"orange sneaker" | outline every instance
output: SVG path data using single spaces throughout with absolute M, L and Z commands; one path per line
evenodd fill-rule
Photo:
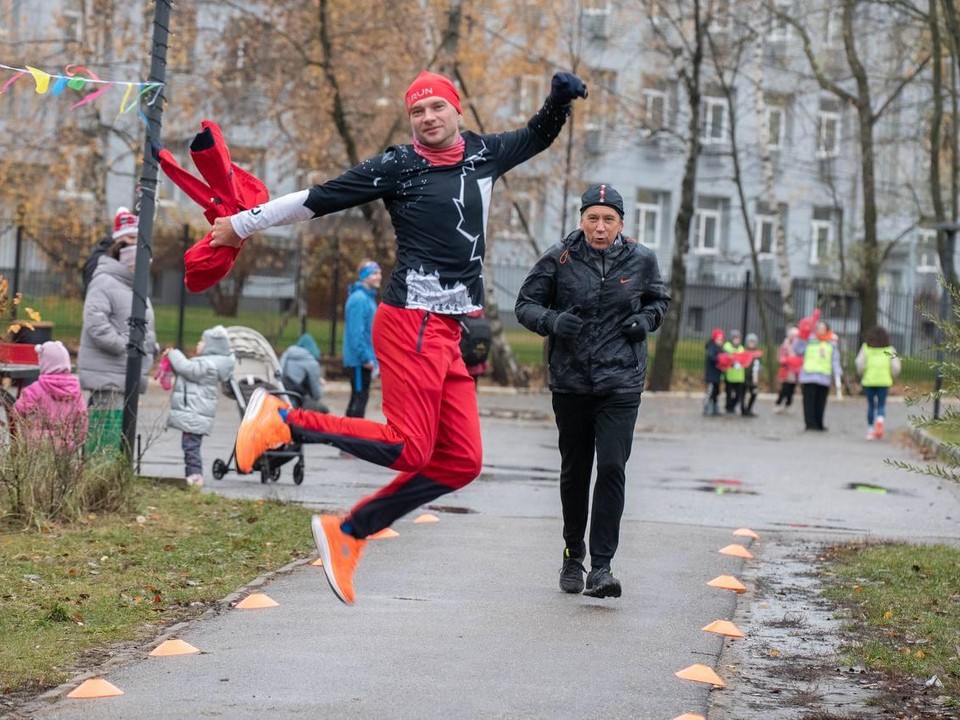
M 877 439 L 882 438 L 884 433 L 884 418 L 881 416 L 876 418 L 874 429 L 875 435 Z
M 342 602 L 349 605 L 354 604 L 355 596 L 353 585 L 353 575 L 362 553 L 366 541 L 352 537 L 340 529 L 341 520 L 338 516 L 326 514 L 324 515 L 314 515 L 311 522 L 312 532 L 321 558 L 323 570 L 331 588 Z
M 291 443 L 292 438 L 289 426 L 284 422 L 277 411 L 281 408 L 290 408 L 289 403 L 279 399 L 262 388 L 257 388 L 251 396 L 239 428 L 236 441 L 236 455 L 237 469 L 243 473 L 251 472 L 254 464 L 263 454 L 267 450 Z

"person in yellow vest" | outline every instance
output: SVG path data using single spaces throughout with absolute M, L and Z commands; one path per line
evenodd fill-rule
M 746 373 L 746 367 L 738 360 L 734 359 L 732 365 L 724 371 L 725 393 L 725 409 L 727 414 L 733 414 L 742 403 Z M 732 329 L 729 334 L 729 339 L 723 344 L 723 352 L 732 357 L 744 351 L 741 332 L 737 329 Z
M 802 332 L 795 345 L 796 352 L 803 357 L 803 364 L 798 378 L 801 385 L 803 401 L 805 430 L 826 431 L 823 420 L 831 385 L 835 383 L 839 386 L 841 375 L 840 355 L 836 337 L 825 321 L 818 321 L 814 333 L 805 339 Z
M 867 417 L 868 427 L 867 440 L 881 439 L 884 433 L 885 405 L 889 389 L 893 383 L 893 379 L 899 374 L 901 367 L 900 359 L 892 345 L 888 331 L 881 326 L 876 326 L 866 333 L 865 340 L 856 357 L 855 364 L 858 373 L 862 378 L 861 384 L 867 401 Z

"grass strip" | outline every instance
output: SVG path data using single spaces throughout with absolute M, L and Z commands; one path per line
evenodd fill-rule
M 943 545 L 915 545 L 899 543 L 840 545 L 831 549 L 827 574 L 833 576 L 833 581 L 824 594 L 852 611 L 849 630 L 858 640 L 845 649 L 853 659 L 870 668 L 908 675 L 924 682 L 937 675 L 944 687 L 942 692 L 956 697 L 960 692 L 960 571 L 960 549 Z
M 142 480 L 136 483 L 135 510 L 122 515 L 87 516 L 80 524 L 44 528 L 42 532 L 0 532 L 0 651 L 0 690 L 4 695 L 30 693 L 61 683 L 111 645 L 155 637 L 167 625 L 199 616 L 206 608 L 267 571 L 277 569 L 312 552 L 308 509 L 278 502 L 237 500 Z

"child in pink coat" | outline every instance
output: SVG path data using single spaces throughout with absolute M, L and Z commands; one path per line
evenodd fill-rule
M 13 406 L 18 431 L 26 441 L 40 443 L 47 437 L 52 441 L 55 452 L 73 452 L 82 445 L 86 437 L 88 426 L 87 408 L 77 377 L 72 374 L 69 352 L 60 341 L 47 341 L 35 347 L 39 361 L 39 378 L 24 389 Z

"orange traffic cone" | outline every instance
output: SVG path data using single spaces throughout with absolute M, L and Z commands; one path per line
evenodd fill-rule
M 689 713 L 685 713 L 673 719 L 675 720 L 705 720 L 704 716 L 697 714 Z
M 675 673 L 676 676 L 682 679 L 709 684 L 719 687 L 725 687 L 726 683 L 714 672 L 712 668 L 702 664 L 695 664 Z
M 713 587 L 721 589 L 730 590 L 738 593 L 742 593 L 746 591 L 746 587 L 735 577 L 728 575 L 721 575 L 708 582 L 707 585 Z
M 740 528 L 732 532 L 733 536 L 748 537 L 754 540 L 759 540 L 760 536 L 752 530 L 747 528 Z
M 384 529 L 367 537 L 370 539 L 384 539 L 396 537 L 400 534 L 390 528 L 384 528 Z
M 254 609 L 269 608 L 279 606 L 279 603 L 262 593 L 252 593 L 234 606 L 239 609 Z
M 162 643 L 148 654 L 156 657 L 200 653 L 199 649 L 179 639 L 172 639 Z
M 736 557 L 747 559 L 751 559 L 754 557 L 746 548 L 741 545 L 735 544 L 731 544 L 718 551 L 719 553 Z
M 99 678 L 93 678 L 85 681 L 79 686 L 67 695 L 68 698 L 79 699 L 89 699 L 110 697 L 122 695 L 123 691 L 107 681 Z
M 430 523 L 439 522 L 439 518 L 435 515 L 427 513 L 424 513 L 417 517 L 413 522 L 416 523 Z
M 733 638 L 741 638 L 745 637 L 744 633 L 731 622 L 723 620 L 716 620 L 701 629 L 704 631 L 727 636 Z

